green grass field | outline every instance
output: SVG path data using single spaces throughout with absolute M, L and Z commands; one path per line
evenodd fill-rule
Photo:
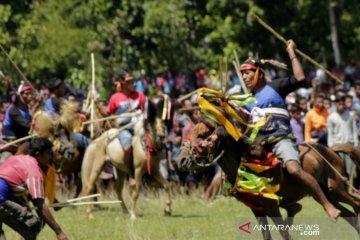
M 134 222 L 130 221 L 129 215 L 122 214 L 120 206 L 114 205 L 104 206 L 104 209 L 94 211 L 94 220 L 88 220 L 83 206 L 74 208 L 66 208 L 58 212 L 54 212 L 54 215 L 65 231 L 72 239 L 129 239 L 133 240 L 158 239 L 180 240 L 196 239 L 216 240 L 237 239 L 258 239 L 260 235 L 251 234 L 245 235 L 239 230 L 239 226 L 247 221 L 256 222 L 249 208 L 238 202 L 233 198 L 220 196 L 215 200 L 211 202 L 206 202 L 199 197 L 199 192 L 193 196 L 179 195 L 174 197 L 173 202 L 173 210 L 171 218 L 164 216 L 163 211 L 164 206 L 162 197 L 159 198 L 150 193 L 147 198 L 142 194 L 138 203 L 138 212 L 139 216 L 138 220 Z M 356 238 L 355 231 L 347 224 L 342 219 L 335 224 L 330 222 L 321 207 L 311 198 L 307 197 L 301 201 L 304 207 L 302 212 L 298 214 L 299 218 L 312 219 L 312 220 L 325 222 L 326 227 L 321 227 L 321 236 L 300 238 L 295 237 L 295 239 L 340 239 L 344 240 Z M 40 234 L 38 239 L 56 239 L 54 234 L 47 225 Z M 5 232 L 8 240 L 17 239 L 21 239 L 21 237 L 8 228 L 5 227 Z M 276 232 L 273 239 L 279 239 L 280 235 Z M 342 233 L 349 232 L 354 233 L 347 236 Z M 109 199 L 115 199 L 112 195 Z

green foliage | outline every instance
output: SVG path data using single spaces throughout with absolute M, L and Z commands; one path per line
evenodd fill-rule
M 109 89 L 121 68 L 132 70 L 144 69 L 148 75 L 153 76 L 167 70 L 177 73 L 195 70 L 201 67 L 207 69 L 219 67 L 219 59 L 226 55 L 230 65 L 233 50 L 237 51 L 242 60 L 252 54 L 268 58 L 273 57 L 287 59 L 283 44 L 275 39 L 271 34 L 251 18 L 252 13 L 258 14 L 284 37 L 294 39 L 301 50 L 318 60 L 325 60 L 330 64 L 333 60 L 332 46 L 330 38 L 329 7 L 330 1 L 298 0 L 287 0 L 277 4 L 264 0 L 242 0 L 228 1 L 210 0 L 206 1 L 180 0 L 66 0 L 18 1 L 4 0 L 0 5 L 0 42 L 31 81 L 44 83 L 50 78 L 56 76 L 72 82 L 79 87 L 85 88 L 91 81 L 91 69 L 90 54 L 94 51 L 96 58 L 96 70 L 97 78 L 104 89 Z M 345 63 L 358 56 L 360 39 L 360 6 L 356 0 L 342 1 L 332 1 L 335 5 L 341 54 Z M 0 57 L 1 69 L 16 81 L 21 77 L 2 53 Z

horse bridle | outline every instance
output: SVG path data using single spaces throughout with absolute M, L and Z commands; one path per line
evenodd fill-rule
M 200 167 L 207 167 L 215 165 L 217 162 L 223 155 L 225 151 L 224 149 L 220 152 L 218 156 L 214 157 L 210 152 L 207 156 L 202 156 L 201 153 L 201 147 L 206 147 L 215 131 L 214 129 L 214 132 L 208 137 L 204 140 L 202 140 L 197 144 L 193 145 L 191 142 L 190 138 L 186 138 L 183 142 L 181 148 L 187 151 L 189 155 L 191 162 Z M 220 145 L 220 140 L 218 140 L 215 148 L 213 152 L 216 153 Z M 209 161 L 207 162 L 199 162 L 195 160 L 197 159 L 209 159 Z

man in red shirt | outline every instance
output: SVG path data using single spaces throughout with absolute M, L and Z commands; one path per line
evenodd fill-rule
M 52 144 L 48 139 L 36 137 L 29 142 L 28 155 L 17 155 L 9 157 L 4 163 L 0 165 L 0 224 L 3 222 L 13 229 L 26 239 L 35 239 L 42 227 L 42 221 L 48 224 L 56 233 L 57 239 L 66 240 L 68 238 L 53 217 L 45 203 L 44 198 L 44 173 L 47 169 L 50 161 L 53 156 L 52 149 Z M 31 200 L 36 208 L 39 217 L 35 216 L 29 208 L 27 204 L 27 195 L 30 194 Z
M 130 74 L 124 71 L 123 70 L 120 74 L 119 82 L 117 82 L 117 92 L 112 95 L 110 99 L 107 107 L 105 112 L 101 106 L 99 106 L 99 102 L 95 101 L 96 105 L 103 116 L 112 115 L 119 115 L 125 112 L 143 111 L 145 103 L 145 94 L 135 91 L 135 81 L 134 77 Z M 132 126 L 127 129 L 120 131 L 118 136 L 120 143 L 123 148 L 124 152 L 125 160 L 129 164 L 132 160 L 132 138 L 134 130 Z M 135 120 L 132 118 L 125 118 L 127 119 L 122 119 L 117 122 L 119 127 L 123 126 Z M 129 165 L 132 167 L 132 164 Z

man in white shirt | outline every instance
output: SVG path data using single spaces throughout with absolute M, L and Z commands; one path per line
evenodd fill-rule
M 336 110 L 330 114 L 327 120 L 328 124 L 328 146 L 330 147 L 336 144 L 351 144 L 355 146 L 359 146 L 358 145 L 357 124 L 355 119 L 354 112 L 350 111 L 345 105 L 345 97 L 339 96 L 334 100 Z M 346 171 L 349 175 L 350 174 L 352 163 L 351 159 L 342 156 L 343 159 L 345 159 Z

